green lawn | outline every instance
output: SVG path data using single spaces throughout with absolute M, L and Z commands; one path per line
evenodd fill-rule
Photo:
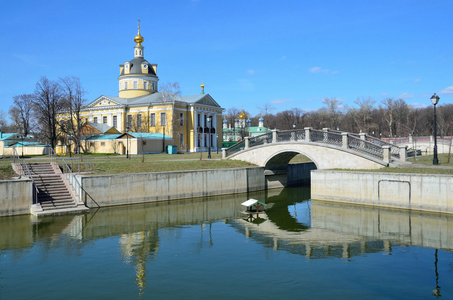
M 120 174 L 133 173 L 156 172 L 178 171 L 185 170 L 219 169 L 224 168 L 236 168 L 253 166 L 250 164 L 245 162 L 234 160 L 219 160 L 203 158 L 203 160 L 195 159 L 189 159 L 186 157 L 181 159 L 173 157 L 173 159 L 166 157 L 163 158 L 159 155 L 155 156 L 151 155 L 147 156 L 145 154 L 145 160 L 142 164 L 142 157 L 133 157 L 129 160 L 123 157 L 111 157 L 107 159 L 96 159 L 94 166 L 94 174 Z
M 416 164 L 421 164 L 429 166 L 433 166 L 433 155 L 427 155 L 425 156 L 419 156 L 414 159 L 413 157 L 409 158 L 408 157 L 408 162 L 410 162 Z M 452 154 L 449 160 L 448 158 L 449 154 L 438 154 L 439 167 L 440 166 L 453 166 L 453 156 Z
M 364 170 L 359 171 L 374 172 L 401 173 L 431 174 L 442 174 L 453 175 L 453 156 L 448 163 L 448 154 L 439 154 L 438 157 L 439 164 L 436 166 L 433 165 L 433 155 L 421 156 L 415 158 L 410 158 L 407 160 L 413 164 L 400 167 L 390 167 L 378 169 Z M 354 171 L 352 170 L 346 170 L 349 171 Z
M 14 171 L 12 167 L 11 162 L 6 163 L 2 162 L 0 165 L 0 180 L 8 180 L 13 178 L 14 177 L 18 176 Z
M 172 171 L 229 168 L 249 167 L 251 164 L 245 162 L 233 160 L 220 160 L 221 153 L 212 152 L 211 159 L 207 159 L 208 153 L 201 153 L 175 154 L 174 155 L 162 154 L 131 155 L 129 160 L 125 156 L 113 155 L 82 155 L 76 156 L 84 158 L 91 163 L 91 174 L 117 174 Z M 374 170 L 359 170 L 361 171 L 378 172 L 401 173 L 438 174 L 446 174 L 453 175 L 453 168 L 442 168 L 446 166 L 453 166 L 453 158 L 448 164 L 448 154 L 439 154 L 439 166 L 432 166 L 432 156 L 425 156 L 417 157 L 415 161 L 416 165 L 409 165 L 402 168 L 385 168 Z M 12 159 L 0 159 L 0 180 L 7 180 L 17 176 L 11 167 Z M 298 163 L 311 161 L 303 155 L 297 155 L 289 163 Z M 33 157 L 27 159 L 27 162 L 47 161 L 48 157 Z M 73 158 L 65 157 L 68 162 L 77 162 L 78 160 Z M 77 172 L 77 164 L 73 164 L 73 170 Z M 408 162 L 414 162 L 412 157 Z M 79 165 L 84 167 L 85 163 Z M 78 170 L 83 171 L 83 168 Z

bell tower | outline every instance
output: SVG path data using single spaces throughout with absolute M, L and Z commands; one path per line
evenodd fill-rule
M 144 58 L 144 48 L 142 45 L 144 38 L 140 33 L 140 20 L 138 20 L 138 32 L 134 39 L 135 44 L 134 49 L 134 59 L 127 61 L 122 65 L 120 65 L 120 75 L 118 79 L 119 83 L 119 97 L 124 98 L 132 98 L 151 94 L 157 92 L 158 90 L 157 64 L 151 64 L 146 60 Z

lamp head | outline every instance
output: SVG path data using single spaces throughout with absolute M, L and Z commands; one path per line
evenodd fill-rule
M 430 98 L 433 105 L 437 105 L 439 101 L 440 97 L 434 93 L 434 95 Z

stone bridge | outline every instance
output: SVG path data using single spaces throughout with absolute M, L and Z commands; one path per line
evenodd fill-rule
M 356 134 L 331 130 L 326 128 L 322 130 L 315 130 L 310 127 L 303 128 L 305 129 L 281 131 L 276 130 L 256 137 L 247 137 L 242 141 L 228 148 L 223 150 L 223 158 L 241 160 L 265 167 L 266 171 L 276 173 L 286 171 L 289 161 L 298 154 L 304 155 L 313 161 L 318 169 L 376 169 L 388 166 L 394 162 L 401 161 L 406 161 L 407 153 L 407 147 L 399 147 L 368 135 L 364 133 Z

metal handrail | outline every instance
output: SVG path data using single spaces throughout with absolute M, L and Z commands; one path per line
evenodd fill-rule
M 51 152 L 49 154 L 49 161 L 52 162 L 56 162 L 56 160 L 58 156 L 55 152 L 53 148 L 51 147 L 50 146 Z
M 29 179 L 31 179 L 34 187 L 32 203 L 35 204 L 37 204 L 37 202 L 39 190 L 31 174 L 31 172 L 25 160 L 20 158 L 17 151 L 16 147 L 13 147 L 14 152 L 13 153 L 13 160 L 15 164 L 16 160 L 20 162 L 19 163 L 21 167 L 21 173 L 23 174 L 18 174 L 22 176 L 28 176 L 26 175 L 25 175 L 25 171 L 23 166 L 25 166 Z
M 84 172 L 92 172 L 94 169 L 94 164 L 95 158 L 91 157 L 91 158 L 86 157 L 82 158 L 83 157 L 73 157 L 71 158 L 64 158 L 65 161 L 68 166 L 70 166 L 70 170 L 74 170 L 74 165 L 77 165 L 77 170 L 73 171 L 77 173 Z M 85 165 L 84 166 L 84 171 L 82 170 L 81 169 L 80 165 Z M 82 167 L 83 170 L 83 166 Z
M 79 202 L 83 202 L 81 200 L 81 195 L 82 187 L 81 185 L 73 173 L 71 169 L 66 162 L 65 159 L 62 159 L 63 163 L 63 173 L 71 186 L 72 189 L 78 198 Z

